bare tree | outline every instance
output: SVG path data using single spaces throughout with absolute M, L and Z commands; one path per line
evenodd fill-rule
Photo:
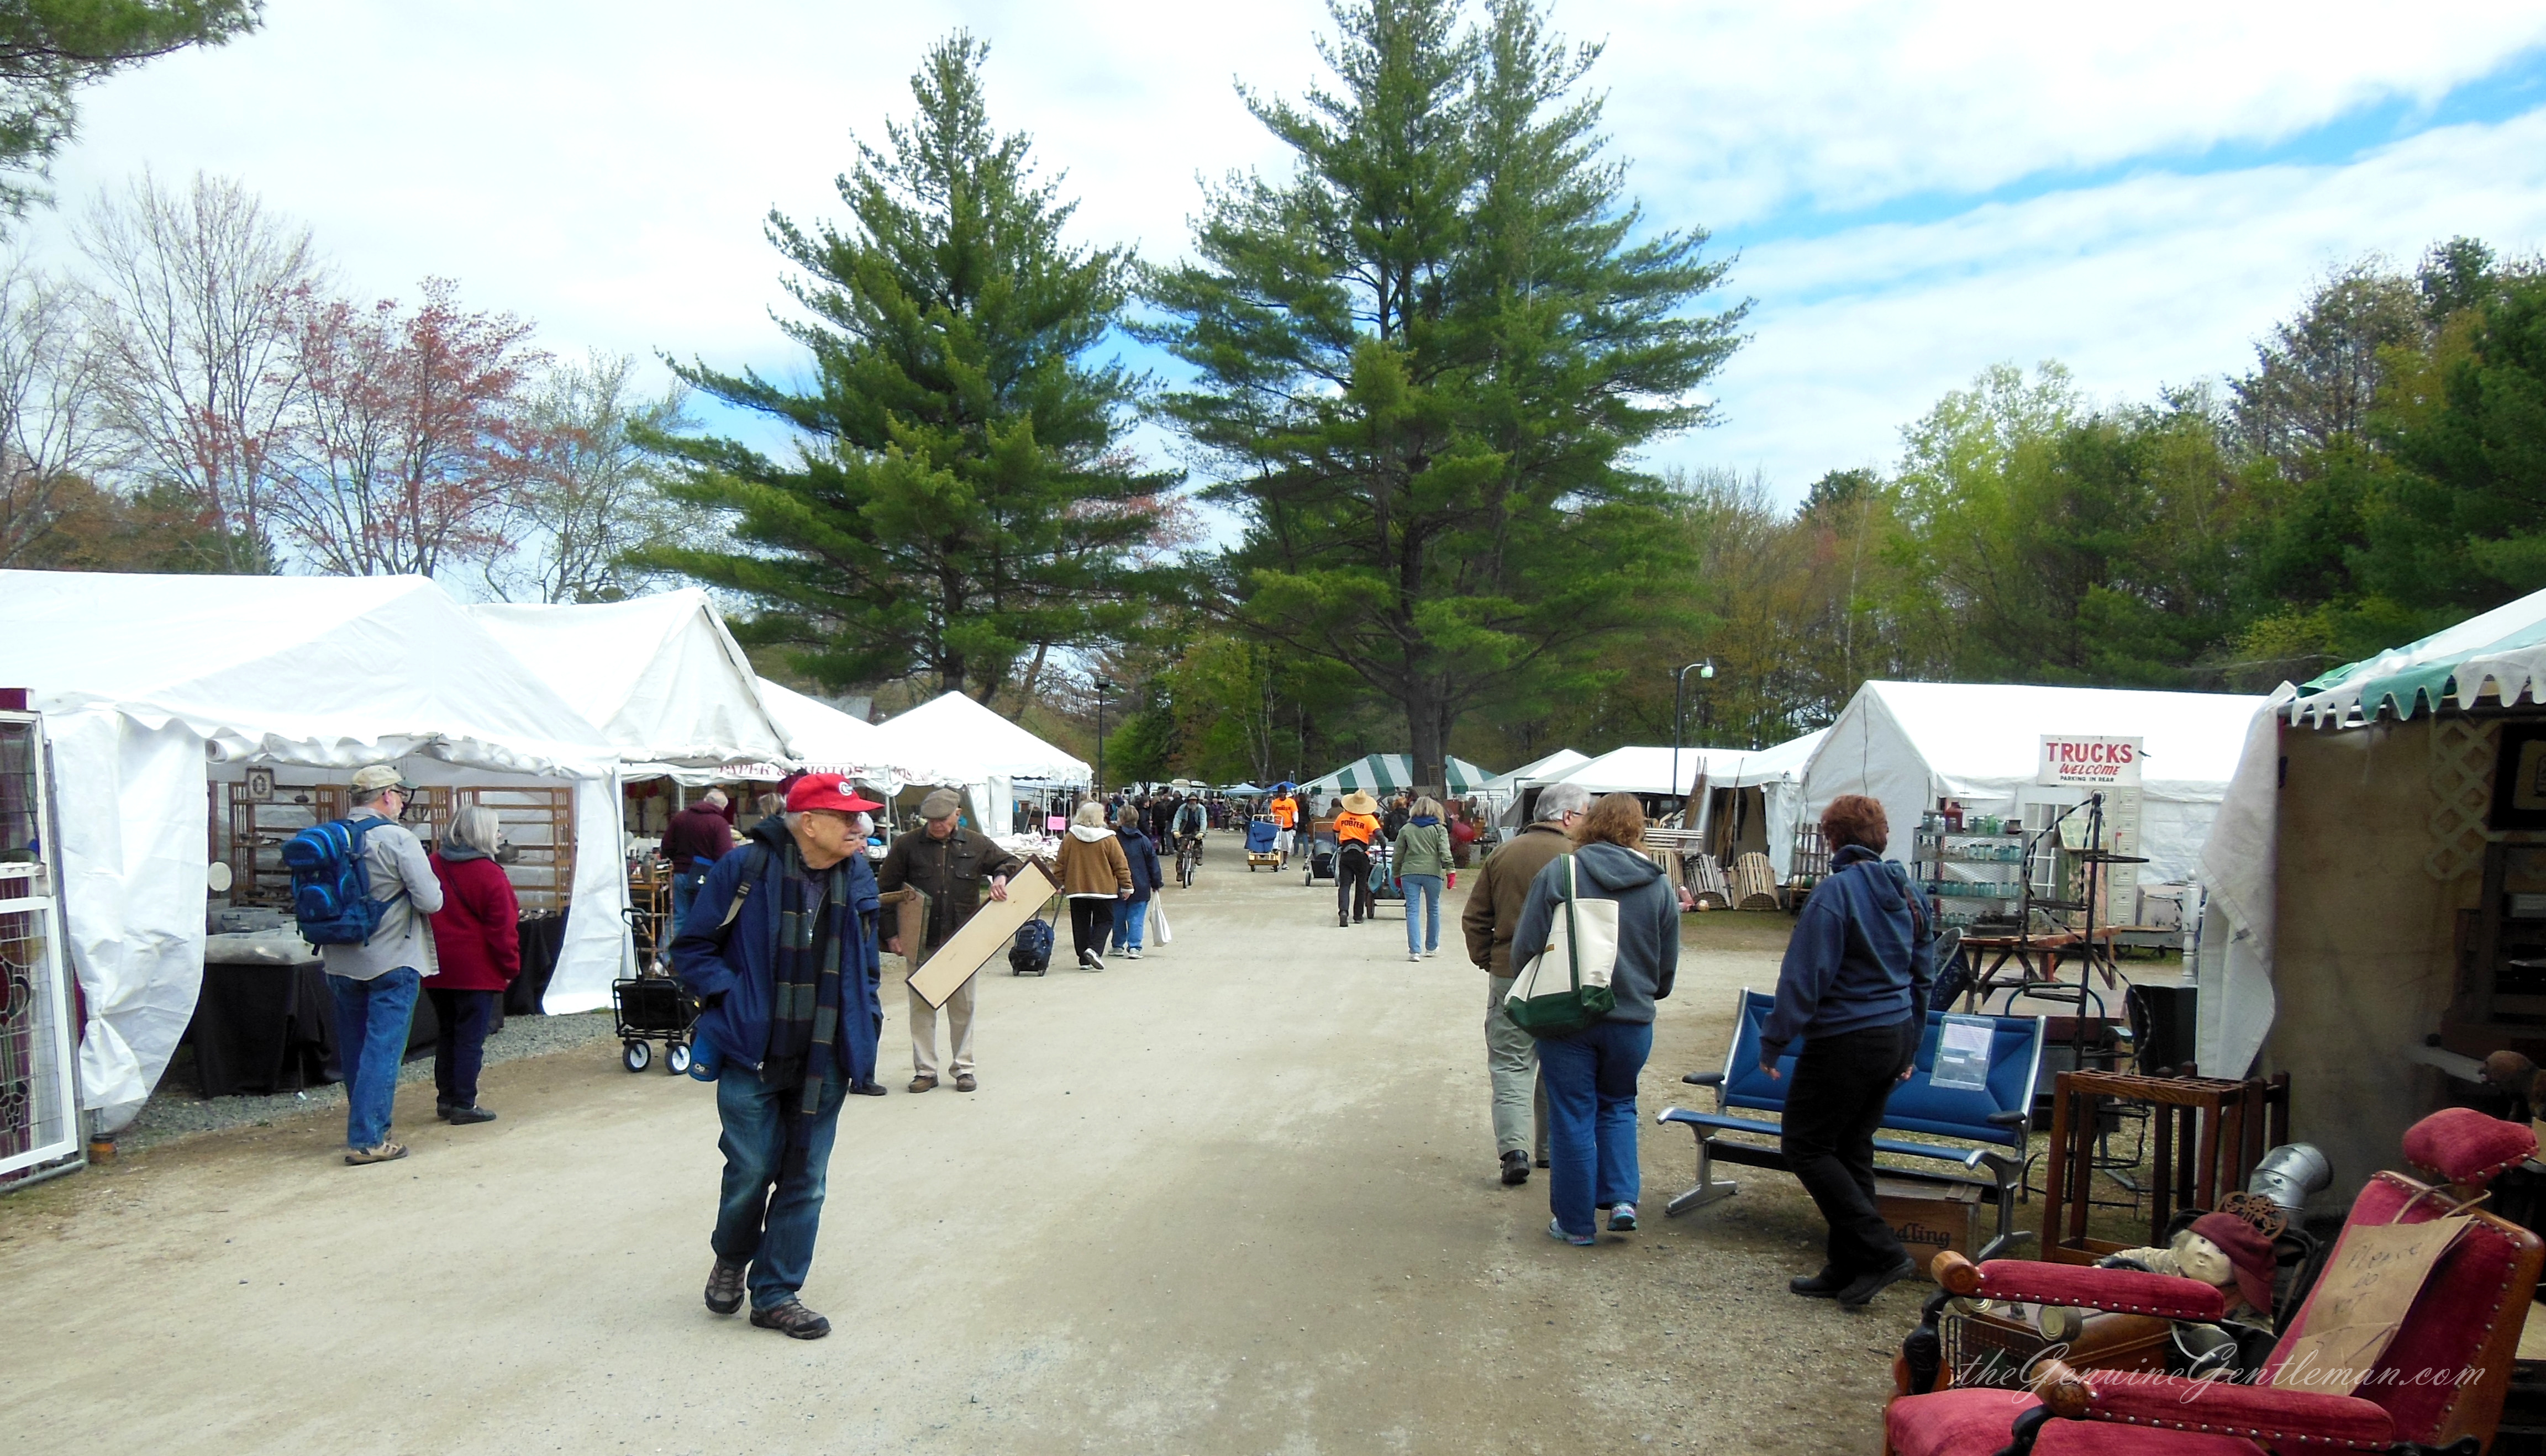
M 642 444 L 644 439 L 696 428 L 685 412 L 686 391 L 678 386 L 651 397 L 640 390 L 634 357 L 595 352 L 583 363 L 553 366 L 532 400 L 529 414 L 536 456 L 513 505 L 519 552 L 489 570 L 489 586 L 500 596 L 562 603 L 615 600 L 649 586 L 658 576 L 627 560 L 640 546 L 686 543 L 701 531 L 706 511 L 671 500 L 658 489 L 666 475 L 661 458 Z
M 53 531 L 66 501 L 64 487 L 94 465 L 98 452 L 95 356 L 87 345 L 73 297 L 63 286 L 12 258 L 0 265 L 0 566 L 17 566 Z
M 128 444 L 131 467 L 153 482 L 178 488 L 198 502 L 212 570 L 269 572 L 276 565 L 270 512 L 276 449 L 302 387 L 289 321 L 293 308 L 320 291 L 323 281 L 308 230 L 266 213 L 257 198 L 233 180 L 199 174 L 182 194 L 163 190 L 147 171 L 120 197 L 100 199 L 77 232 L 92 270 L 91 323 L 100 354 L 108 420 Z

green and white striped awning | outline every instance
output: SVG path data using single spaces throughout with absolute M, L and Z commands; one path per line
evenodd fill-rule
M 1381 796 L 1413 787 L 1415 781 L 1409 754 L 1373 755 L 1349 763 L 1321 777 L 1302 785 L 1303 791 L 1315 796 L 1336 795 L 1363 790 Z M 1449 793 L 1462 795 L 1478 791 L 1492 775 L 1462 759 L 1450 758 L 1445 765 Z
M 2506 705 L 2526 694 L 2533 701 L 2546 701 L 2546 591 L 2541 591 L 2419 640 L 2330 672 L 2304 686 L 2288 709 L 2291 721 L 2337 727 L 2373 720 L 2385 713 L 2403 720 L 2453 701 L 2461 709 L 2490 694 Z

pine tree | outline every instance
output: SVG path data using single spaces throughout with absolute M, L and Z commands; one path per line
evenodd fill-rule
M 811 317 L 785 327 L 813 354 L 815 384 L 800 394 L 758 376 L 681 367 L 682 378 L 715 398 L 785 421 L 802 434 L 797 459 L 781 462 L 730 439 L 658 440 L 687 466 L 672 494 L 733 516 L 733 549 L 655 549 L 641 559 L 749 596 L 762 610 L 739 630 L 749 640 L 790 644 L 802 669 L 835 687 L 922 675 L 987 702 L 1032 648 L 1090 646 L 1134 625 L 1147 578 L 1128 557 L 1157 527 L 1168 478 L 1137 469 L 1122 442 L 1141 381 L 1119 365 L 1082 363 L 1127 303 L 1128 253 L 1070 247 L 1061 238 L 1074 207 L 1034 175 L 1028 136 L 991 131 L 979 74 L 987 47 L 961 33 L 935 45 L 911 83 L 918 115 L 889 127 L 883 149 L 861 143 L 855 172 L 837 183 L 853 225 L 805 228 L 773 212 L 770 239 L 803 274 L 788 285 Z
M 1204 493 L 1241 515 L 1246 534 L 1221 561 L 1224 608 L 1244 630 L 1293 652 L 1336 663 L 1401 706 L 1417 763 L 1439 764 L 1461 713 L 1482 704 L 1518 718 L 1597 684 L 1599 649 L 1670 612 L 1687 564 L 1671 552 L 1662 487 L 1627 463 L 1640 445 L 1707 420 L 1689 395 L 1735 349 L 1741 308 L 1695 313 L 1693 302 L 1723 283 L 1726 265 L 1700 261 L 1704 232 L 1647 234 L 1597 131 L 1601 102 L 1575 94 L 1599 47 L 1565 45 L 1526 0 L 1494 0 L 1482 27 L 1462 29 L 1454 0 L 1337 0 L 1334 38 L 1319 44 L 1336 81 L 1296 103 L 1245 96 L 1251 112 L 1297 155 L 1288 181 L 1238 175 L 1214 193 L 1196 232 L 1193 263 L 1154 275 L 1149 291 L 1168 321 L 1146 332 L 1198 370 L 1196 386 L 1167 396 L 1164 411 L 1214 460 L 1219 478 Z

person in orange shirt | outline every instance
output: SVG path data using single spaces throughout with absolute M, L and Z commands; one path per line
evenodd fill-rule
M 1375 916 L 1375 899 L 1369 883 L 1372 846 L 1381 829 L 1377 801 L 1365 791 L 1354 791 L 1341 801 L 1342 812 L 1336 817 L 1338 899 L 1338 928 L 1358 924 Z
M 1294 834 L 1300 817 L 1298 800 L 1288 785 L 1279 785 L 1268 805 L 1268 811 L 1277 826 L 1276 849 L 1285 860 L 1294 852 Z

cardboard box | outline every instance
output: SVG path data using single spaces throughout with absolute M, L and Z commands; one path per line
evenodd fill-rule
M 1929 1182 L 1907 1178 L 1877 1176 L 1877 1209 L 1917 1266 L 1919 1278 L 1931 1278 L 1929 1266 L 1936 1254 L 1950 1250 L 1970 1256 L 1983 1244 L 1981 1188 L 1973 1184 Z

